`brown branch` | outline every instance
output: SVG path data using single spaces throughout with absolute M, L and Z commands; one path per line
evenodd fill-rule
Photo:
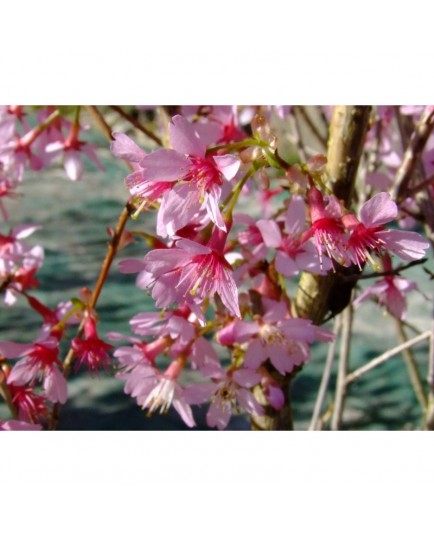
M 297 106 L 296 108 L 306 123 L 310 130 L 313 135 L 323 148 L 326 149 L 327 147 L 327 137 L 323 136 L 309 115 L 307 111 L 304 106 Z
M 163 146 L 163 142 L 158 136 L 148 129 L 139 121 L 135 118 L 126 112 L 119 106 L 111 105 L 110 107 L 126 120 L 132 124 L 136 128 L 147 136 L 160 146 Z
M 409 141 L 408 146 L 404 154 L 403 160 L 396 174 L 393 189 L 393 196 L 398 202 L 406 197 L 407 190 L 417 165 L 420 161 L 420 157 L 423 150 L 434 127 L 434 109 L 426 108 L 421 117 Z M 400 131 L 404 138 L 408 133 L 408 127 L 402 126 L 403 122 L 401 119 L 401 124 Z

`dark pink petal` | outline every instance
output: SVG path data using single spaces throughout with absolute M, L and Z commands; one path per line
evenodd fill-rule
M 403 320 L 405 317 L 406 309 L 407 305 L 405 297 L 397 288 L 392 285 L 388 288 L 386 295 L 386 304 L 387 308 L 392 315 L 397 318 Z
M 391 200 L 390 194 L 384 192 L 380 192 L 373 197 L 363 205 L 360 211 L 360 218 L 363 224 L 367 227 L 372 227 L 385 224 L 396 218 L 398 211 L 396 203 Z
M 388 249 L 404 260 L 417 260 L 423 258 L 426 254 L 425 250 L 429 248 L 430 242 L 416 232 L 399 230 L 393 230 L 380 231 L 375 235 L 383 241 Z
M 140 164 L 142 168 L 142 176 L 144 180 L 159 182 L 176 181 L 182 178 L 187 173 L 189 162 L 188 158 L 171 149 L 160 149 L 152 153 L 151 153 L 144 157 Z
M 112 141 L 110 145 L 110 149 L 113 155 L 117 158 L 126 160 L 130 162 L 134 162 L 139 163 L 147 154 L 145 151 L 138 147 L 138 146 L 130 137 L 123 133 L 117 132 L 113 132 L 114 141 Z
M 234 156 L 227 154 L 229 155 L 217 156 L 213 157 L 214 160 L 219 170 L 225 178 L 227 180 L 231 180 L 237 173 L 239 169 L 240 165 L 240 160 Z
M 200 138 L 192 123 L 180 115 L 177 115 L 172 118 L 172 123 L 169 124 L 169 130 L 171 145 L 176 151 L 185 155 L 204 157 L 206 150 L 206 145 Z

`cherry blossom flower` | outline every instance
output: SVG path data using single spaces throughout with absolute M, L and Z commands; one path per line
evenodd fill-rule
M 62 373 L 59 369 L 62 365 L 58 358 L 58 346 L 59 342 L 54 336 L 28 344 L 23 344 L 4 341 L 0 341 L 0 353 L 4 355 L 7 359 L 12 359 L 21 358 L 12 369 L 7 379 L 7 384 L 12 383 L 18 385 L 24 385 L 42 376 L 44 390 L 47 398 L 53 402 L 65 403 L 67 398 L 67 383 Z
M 48 155 L 56 156 L 63 153 L 63 160 L 65 171 L 69 179 L 76 182 L 82 178 L 84 170 L 84 166 L 81 155 L 85 155 L 102 171 L 106 170 L 99 160 L 92 145 L 86 142 L 79 140 L 80 125 L 77 123 L 72 123 L 69 135 L 65 139 L 52 142 L 47 145 L 45 150 Z
M 314 243 L 318 253 L 320 261 L 320 268 L 324 269 L 323 255 L 326 254 L 330 259 L 334 259 L 340 264 L 345 264 L 347 257 L 345 246 L 347 238 L 345 234 L 343 225 L 341 221 L 341 210 L 337 199 L 333 196 L 329 196 L 327 206 L 322 194 L 315 186 L 311 186 L 308 191 L 308 198 L 309 208 L 312 224 L 311 228 L 304 234 L 302 241 L 305 241 L 313 237 Z
M 120 272 L 127 273 L 144 270 L 144 274 L 142 280 L 143 288 L 152 287 L 152 296 L 156 303 L 157 307 L 164 308 L 176 302 L 180 305 L 186 305 L 203 320 L 202 315 L 197 307 L 207 298 L 211 298 L 217 293 L 228 310 L 232 315 L 240 317 L 236 285 L 232 275 L 232 267 L 222 254 L 227 235 L 216 228 L 207 245 L 203 245 L 187 239 L 176 240 L 175 247 L 168 249 L 160 249 L 149 252 L 142 261 L 126 260 L 120 263 Z
M 130 191 L 134 195 L 149 187 L 148 182 L 160 183 L 164 182 L 173 184 L 172 188 L 164 198 L 160 208 L 162 224 L 170 227 L 171 234 L 189 223 L 196 213 L 205 208 L 210 219 L 222 230 L 226 229 L 219 207 L 219 203 L 223 179 L 230 180 L 236 175 L 241 162 L 233 155 L 206 156 L 206 145 L 194 125 L 178 114 L 173 119 L 169 126 L 170 138 L 173 149 L 160 149 L 144 157 L 140 164 L 142 170 L 138 173 L 136 182 Z
M 76 337 L 71 341 L 71 346 L 77 358 L 76 365 L 76 369 L 85 364 L 90 371 L 94 372 L 102 368 L 108 370 L 111 359 L 107 352 L 115 347 L 105 342 L 99 338 L 96 327 L 96 323 L 94 319 L 91 315 L 86 315 L 84 322 L 84 338 L 82 339 Z
M 246 352 L 244 356 L 244 365 L 248 368 L 256 369 L 268 359 L 277 370 L 284 375 L 291 372 L 294 368 L 307 362 L 310 357 L 310 344 L 317 340 L 328 342 L 333 341 L 334 335 L 329 330 L 316 326 L 308 319 L 290 317 L 285 302 L 279 302 L 263 297 L 264 316 L 253 321 L 236 320 L 219 331 L 217 336 L 219 343 L 230 346 L 236 343 L 246 343 Z
M 8 386 L 11 396 L 12 403 L 18 410 L 18 416 L 19 420 L 32 423 L 37 423 L 41 420 L 39 419 L 48 417 L 48 409 L 46 405 L 47 399 L 44 397 L 35 393 L 32 387 L 21 385 L 16 385 L 10 382 Z
M 167 412 L 172 404 L 188 427 L 194 427 L 195 423 L 191 409 L 185 399 L 184 390 L 178 385 L 177 381 L 184 367 L 185 361 L 181 358 L 175 359 L 163 373 L 159 372 L 152 364 L 154 358 L 168 343 L 161 337 L 157 345 L 151 349 L 150 345 L 145 346 L 125 347 L 118 349 L 114 354 L 119 360 L 123 368 L 122 372 L 117 373 L 116 377 L 126 381 L 124 392 L 134 397 L 142 408 L 147 408 L 149 415 L 160 407 L 160 413 Z M 151 358 L 149 353 L 154 354 Z
M 360 211 L 360 221 L 352 214 L 347 214 L 342 217 L 343 224 L 351 233 L 346 246 L 350 261 L 361 268 L 368 258 L 376 268 L 377 265 L 370 255 L 371 251 L 379 254 L 393 252 L 402 259 L 411 261 L 420 259 L 425 255 L 425 251 L 429 246 L 429 242 L 416 232 L 390 229 L 385 229 L 385 224 L 396 218 L 398 211 L 397 205 L 391 199 L 389 194 L 381 191 L 363 205 Z
M 200 383 L 189 385 L 185 390 L 185 397 L 188 403 L 193 404 L 201 404 L 211 399 L 211 403 L 206 416 L 208 426 L 212 427 L 216 427 L 220 430 L 226 428 L 234 411 L 237 411 L 238 406 L 250 414 L 258 415 L 259 416 L 264 415 L 264 409 L 255 398 L 250 389 L 256 385 L 261 381 L 261 374 L 249 369 L 240 369 L 233 371 L 225 371 L 218 365 L 210 365 L 207 370 L 203 369 L 202 373 L 212 379 L 212 382 Z
M 374 297 L 378 299 L 379 305 L 384 305 L 389 313 L 393 316 L 399 319 L 404 320 L 406 316 L 407 305 L 406 294 L 414 290 L 418 290 L 416 283 L 407 279 L 392 275 L 388 275 L 381 279 L 371 286 L 364 289 L 352 304 L 357 307 L 364 301 Z

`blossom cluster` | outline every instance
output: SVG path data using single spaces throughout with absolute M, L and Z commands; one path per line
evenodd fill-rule
M 155 231 L 143 233 L 151 247 L 142 258 L 125 258 L 118 263 L 121 274 L 136 274 L 136 287 L 152 297 L 156 310 L 138 313 L 130 321 L 132 336 L 112 331 L 103 340 L 97 330 L 96 296 L 86 289 L 75 299 L 60 303 L 53 311 L 32 295 L 44 256 L 43 247 L 30 245 L 24 240 L 40 227 L 23 223 L 0 235 L 0 274 L 5 306 L 12 306 L 20 296 L 42 317 L 42 328 L 30 344 L 0 340 L 0 387 L 7 391 L 15 418 L 1 425 L 0 429 L 37 429 L 50 426 L 54 407 L 67 402 L 67 378 L 72 360 L 94 373 L 102 368 L 124 382 L 124 392 L 150 413 L 175 409 L 188 427 L 197 425 L 192 406 L 207 403 L 207 425 L 225 430 L 233 413 L 245 412 L 255 420 L 280 411 L 288 402 L 287 382 L 311 360 L 312 345 L 333 342 L 335 334 L 299 314 L 293 290 L 303 272 L 322 277 L 345 270 L 360 274 L 368 267 L 379 273 L 376 283 L 359 294 L 353 305 L 375 296 L 395 318 L 404 319 L 406 311 L 405 294 L 418 287 L 393 269 L 394 256 L 409 264 L 423 260 L 430 243 L 416 229 L 418 204 L 410 192 L 398 200 L 393 197 L 392 181 L 403 156 L 393 136 L 391 107 L 378 107 L 364 149 L 374 158 L 364 178 L 361 197 L 349 207 L 330 190 L 326 156 L 317 151 L 304 162 L 296 152 L 295 144 L 286 155 L 278 131 L 294 119 L 292 107 L 184 106 L 172 114 L 152 112 L 161 132 L 161 147 L 151 150 L 139 147 L 133 136 L 120 131 L 112 131 L 111 154 L 127 163 L 132 171 L 124 178 L 134 219 L 147 212 L 155 212 Z M 78 138 L 82 130 L 77 109 L 72 121 L 53 107 L 40 108 L 29 118 L 23 106 L 0 107 L 0 208 L 6 221 L 8 212 L 1 198 L 12 197 L 23 180 L 24 169 L 45 170 L 61 154 L 67 176 L 75 182 L 83 176 L 83 154 L 102 169 L 94 147 Z M 400 112 L 418 120 L 429 107 L 401 107 Z M 431 140 L 423 156 L 428 173 L 432 164 Z M 114 243 L 127 246 L 131 236 L 125 231 Z M 69 340 L 69 357 L 62 359 L 62 344 Z M 191 369 L 196 381 L 185 382 L 186 370 Z M 427 183 L 427 192 L 434 195 L 432 181 Z

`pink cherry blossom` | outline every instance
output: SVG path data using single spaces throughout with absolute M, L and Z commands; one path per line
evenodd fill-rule
M 181 116 L 174 116 L 169 126 L 170 139 L 173 149 L 160 149 L 144 157 L 140 164 L 142 170 L 137 174 L 131 194 L 142 192 L 143 188 L 147 189 L 149 181 L 157 183 L 165 182 L 174 183 L 164 198 L 160 208 L 162 224 L 166 226 L 170 225 L 173 232 L 185 226 L 204 207 L 210 219 L 222 230 L 227 229 L 220 213 L 219 203 L 223 179 L 230 180 L 236 175 L 240 165 L 240 161 L 231 155 L 206 156 L 206 145 L 194 125 Z
M 12 369 L 7 379 L 7 383 L 13 383 L 17 385 L 25 385 L 33 380 L 37 380 L 42 376 L 44 390 L 47 398 L 53 402 L 65 403 L 67 398 L 67 386 L 66 381 L 62 373 L 59 369 L 62 365 L 58 358 L 58 347 L 59 341 L 54 337 L 50 337 L 45 339 L 28 344 L 23 344 L 4 341 L 0 341 L 0 353 L 4 355 L 7 359 L 12 359 L 21 358 Z
M 96 327 L 96 323 L 94 319 L 91 315 L 86 315 L 84 323 L 84 338 L 82 339 L 75 337 L 71 343 L 71 348 L 73 349 L 77 359 L 76 364 L 76 370 L 84 363 L 91 372 L 99 370 L 101 368 L 108 370 L 111 359 L 107 352 L 115 347 L 105 342 L 99 338 Z
M 226 372 L 218 366 L 213 364 L 208 367 L 208 370 L 203 369 L 202 373 L 211 378 L 213 382 L 200 383 L 188 386 L 185 390 L 185 396 L 188 403 L 193 404 L 201 404 L 211 399 L 211 403 L 207 415 L 207 424 L 211 427 L 216 427 L 220 430 L 226 428 L 233 413 L 239 407 L 251 414 L 260 416 L 264 414 L 264 409 L 255 398 L 250 389 L 259 383 L 261 379 L 261 375 L 249 369 L 241 369 Z
M 309 345 L 316 340 L 321 340 L 327 342 L 333 340 L 334 336 L 329 330 L 314 325 L 310 320 L 299 318 L 290 318 L 286 303 L 263 298 L 265 313 L 262 318 L 252 321 L 240 321 L 236 320 L 221 330 L 218 335 L 218 339 L 221 344 L 230 345 L 237 343 L 246 343 L 246 352 L 244 358 L 244 363 L 247 368 L 256 369 L 268 359 L 281 374 L 291 373 L 294 368 L 307 362 L 310 357 L 310 350 Z
M 187 239 L 176 240 L 175 247 L 168 249 L 153 250 L 146 255 L 143 261 L 123 261 L 120 266 L 122 272 L 144 270 L 144 287 L 152 287 L 152 296 L 156 302 L 157 307 L 166 307 L 176 302 L 180 305 L 187 305 L 197 314 L 201 315 L 197 307 L 207 298 L 211 298 L 217 293 L 228 310 L 232 315 L 240 317 L 236 285 L 232 275 L 232 267 L 222 254 L 227 235 L 216 228 L 207 245 L 203 245 Z
M 425 251 L 429 246 L 429 242 L 417 233 L 409 231 L 389 229 L 385 229 L 385 224 L 395 219 L 398 212 L 397 205 L 391 199 L 389 194 L 381 191 L 363 205 L 360 211 L 360 221 L 352 214 L 345 214 L 342 219 L 345 226 L 351 233 L 347 243 L 348 254 L 351 261 L 360 267 L 369 259 L 376 266 L 370 254 L 372 252 L 379 254 L 390 252 L 394 253 L 404 260 L 417 260 L 425 256 Z
M 324 270 L 324 264 L 323 255 L 326 254 L 330 259 L 334 259 L 340 264 L 345 264 L 347 259 L 346 249 L 345 248 L 347 238 L 341 220 L 341 210 L 338 202 L 335 197 L 329 196 L 327 206 L 324 198 L 321 193 L 315 186 L 311 186 L 308 191 L 309 208 L 312 224 L 311 228 L 304 234 L 302 241 L 305 241 L 313 237 L 314 243 L 320 259 L 320 268 Z

